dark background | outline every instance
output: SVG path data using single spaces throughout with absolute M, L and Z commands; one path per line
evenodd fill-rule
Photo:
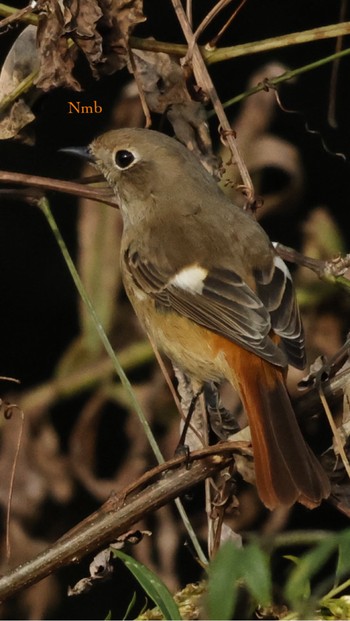
M 49 378 L 59 358 L 78 330 L 77 299 L 74 287 L 45 219 L 37 209 L 21 203 L 1 200 L 0 253 L 0 294 L 1 298 L 0 345 L 0 375 L 13 376 L 21 379 L 23 389 L 37 384 Z M 299 221 L 315 206 L 326 205 L 337 221 L 348 245 L 350 240 L 349 222 L 350 144 L 350 96 L 349 79 L 350 59 L 344 58 L 340 65 L 337 96 L 338 129 L 330 129 L 327 119 L 331 65 L 323 67 L 281 87 L 280 93 L 284 106 L 300 111 L 298 115 L 276 112 L 273 131 L 298 146 L 302 155 L 305 174 L 305 192 L 297 211 L 266 223 L 268 232 L 282 243 L 299 245 Z M 44 94 L 33 107 L 37 117 L 34 127 L 36 139 L 34 147 L 12 141 L 0 141 L 0 168 L 71 180 L 79 174 L 80 164 L 57 152 L 60 147 L 85 144 L 109 126 L 113 106 L 129 76 L 126 70 L 96 82 L 91 77 L 83 60 L 78 63 L 77 72 L 85 90 L 80 94 L 61 89 Z M 249 0 L 219 45 L 232 45 L 338 22 L 340 2 L 328 0 Z M 223 102 L 246 89 L 247 77 L 260 66 L 274 59 L 294 69 L 335 52 L 335 40 L 330 39 L 237 59 L 213 66 L 210 72 Z M 139 36 L 153 36 L 159 40 L 183 42 L 182 36 L 169 0 L 144 0 L 144 12 L 149 19 L 134 32 Z M 96 618 L 113 604 L 116 593 L 102 586 L 97 594 L 66 602 L 57 612 L 57 618 Z M 74 256 L 76 244 L 76 199 L 52 194 L 50 200 L 63 235 Z M 103 108 L 103 114 L 86 116 L 68 115 L 67 101 L 74 99 L 88 103 L 95 98 Z M 19 30 L 15 28 L 0 37 L 0 62 L 4 58 Z M 325 508 L 322 526 L 345 526 L 345 519 Z M 194 0 L 195 24 L 215 3 L 204 0 Z M 305 123 L 319 131 L 331 152 L 344 152 L 347 162 L 326 152 L 319 136 L 307 133 Z M 74 568 L 66 572 L 63 582 L 72 583 L 84 573 Z M 215 34 L 225 15 L 230 15 L 227 9 L 210 29 L 208 35 Z M 133 586 L 126 585 L 127 601 Z M 154 117 L 154 128 L 159 127 L 160 119 Z M 350 7 L 345 18 L 350 20 Z M 212 122 L 213 133 L 217 126 Z

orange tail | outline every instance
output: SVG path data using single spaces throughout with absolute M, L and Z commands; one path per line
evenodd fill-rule
M 248 418 L 251 431 L 257 486 L 260 498 L 268 508 L 272 509 L 280 505 L 289 506 L 298 501 L 309 508 L 317 507 L 323 499 L 328 497 L 330 492 L 329 480 L 315 456 L 305 442 L 298 425 L 285 385 L 283 370 L 251 353 L 234 346 L 228 352 L 226 347 L 226 356 L 234 375 Z

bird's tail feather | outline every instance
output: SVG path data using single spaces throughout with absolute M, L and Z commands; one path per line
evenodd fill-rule
M 235 377 L 248 418 L 251 431 L 257 486 L 260 498 L 268 508 L 272 509 L 280 505 L 289 506 L 298 501 L 310 509 L 318 506 L 323 499 L 329 496 L 330 486 L 328 478 L 312 451 L 305 442 L 297 422 L 284 381 L 283 370 L 248 352 L 243 352 L 240 366 L 235 359 Z

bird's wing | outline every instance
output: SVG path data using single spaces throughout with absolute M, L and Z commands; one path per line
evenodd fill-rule
M 232 270 L 220 268 L 208 270 L 196 264 L 188 265 L 175 273 L 167 273 L 142 256 L 139 252 L 127 250 L 124 256 L 126 266 L 136 286 L 153 297 L 160 310 L 166 311 L 173 310 L 200 325 L 240 345 L 244 348 L 275 364 L 285 366 L 287 362 L 285 354 L 270 338 L 271 322 L 269 311 L 255 292 Z
M 276 255 L 274 259 L 273 269 L 268 272 L 256 271 L 255 276 L 258 296 L 270 314 L 272 330 L 281 337 L 284 349 L 286 353 L 289 363 L 298 368 L 303 369 L 305 365 L 304 333 L 290 273 L 286 265 L 282 259 Z

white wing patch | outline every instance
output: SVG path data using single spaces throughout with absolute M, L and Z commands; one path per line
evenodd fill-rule
M 202 294 L 204 281 L 208 274 L 208 270 L 198 265 L 193 265 L 183 269 L 174 276 L 168 283 L 172 285 L 192 293 Z
M 286 277 L 292 280 L 290 272 L 286 264 L 283 260 L 282 258 L 277 255 L 275 255 L 274 260 L 275 265 L 284 273 Z M 278 244 L 278 242 L 272 242 L 272 244 L 275 248 Z

